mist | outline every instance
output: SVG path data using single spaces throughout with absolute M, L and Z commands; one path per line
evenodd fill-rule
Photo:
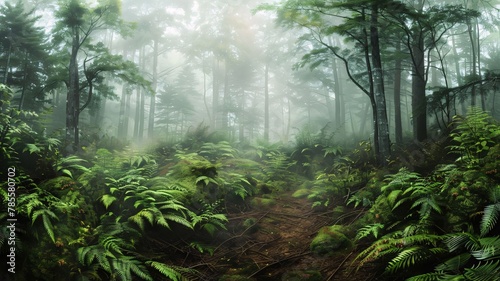
M 0 235 L 0 252 L 7 257 L 0 274 L 0 280 L 223 280 L 484 280 L 500 280 L 499 264 L 500 168 L 499 86 L 500 66 L 499 1 L 446 1 L 190 0 L 21 0 L 0 2 L 0 160 L 2 216 Z

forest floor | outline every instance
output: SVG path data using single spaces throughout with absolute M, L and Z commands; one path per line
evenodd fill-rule
M 332 211 L 317 212 L 311 209 L 311 202 L 304 198 L 292 198 L 292 192 L 286 192 L 276 199 L 276 204 L 267 208 L 253 209 L 247 211 L 228 214 L 228 231 L 223 235 L 218 235 L 219 242 L 213 255 L 201 255 L 195 259 L 197 264 L 190 264 L 202 273 L 195 280 L 318 280 L 306 275 L 310 272 L 321 273 L 321 280 L 344 280 L 363 281 L 374 280 L 375 268 L 364 267 L 357 271 L 353 263 L 357 254 L 356 250 L 346 250 L 337 252 L 333 256 L 321 257 L 311 252 L 309 247 L 312 240 L 322 227 L 337 224 L 347 225 L 362 215 L 362 210 L 347 209 L 345 213 L 335 216 Z M 298 275 L 290 274 L 297 271 Z M 247 225 L 246 229 L 240 225 Z

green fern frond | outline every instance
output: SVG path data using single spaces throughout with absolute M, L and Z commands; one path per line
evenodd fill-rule
M 480 232 L 482 236 L 486 235 L 489 232 L 494 228 L 497 223 L 500 216 L 500 202 L 497 202 L 497 203 L 489 205 L 484 208 L 484 214 L 483 214 L 480 226 Z
M 78 259 L 82 264 L 86 265 L 90 265 L 96 260 L 97 260 L 101 268 L 110 273 L 112 268 L 109 259 L 116 259 L 116 257 L 110 252 L 105 249 L 99 245 L 93 245 L 91 246 L 82 247 L 77 250 L 77 255 Z
M 477 244 L 480 242 L 472 236 L 474 235 L 467 233 L 458 233 L 460 234 L 456 234 L 448 235 L 447 237 L 444 241 L 450 252 L 454 252 L 460 249 L 461 248 L 465 247 L 472 241 L 476 241 L 473 243 Z
M 400 196 L 403 192 L 404 191 L 400 189 L 396 189 L 396 190 L 391 191 L 387 197 L 387 201 L 393 210 L 397 208 L 399 205 L 403 203 L 403 200 L 396 201 Z
M 121 281 L 132 281 L 132 277 L 130 269 L 129 258 L 130 257 L 120 257 L 119 259 L 115 259 L 111 260 L 112 271 L 111 274 L 111 280 L 116 280 L 117 275 Z
M 174 281 L 182 281 L 183 277 L 182 278 L 182 274 L 172 267 L 167 265 L 166 264 L 154 261 L 148 261 L 145 263 L 158 271 L 163 275 L 169 278 Z
M 495 237 L 490 237 L 480 238 L 479 241 L 480 245 L 480 249 L 475 249 L 471 251 L 471 254 L 478 260 L 488 260 L 498 258 L 500 258 L 500 236 L 493 236 Z
M 500 280 L 500 260 L 495 261 L 497 262 L 492 261 L 484 263 L 480 263 L 472 268 L 465 269 L 464 275 L 468 280 L 477 281 L 496 281 Z
M 152 212 L 148 209 L 143 209 L 138 212 L 138 213 L 134 215 L 129 217 L 128 220 L 137 224 L 142 231 L 144 230 L 144 220 L 147 220 L 152 226 L 155 220 L 154 217 L 154 213 Z
M 44 228 L 51 239 L 55 244 L 55 241 L 54 228 L 50 219 L 52 218 L 53 219 L 57 220 L 59 219 L 53 212 L 48 209 L 39 209 L 35 211 L 34 210 L 32 217 L 31 216 L 32 223 L 33 225 L 39 216 L 43 217 L 42 218 L 42 221 Z
M 471 258 L 471 257 L 470 253 L 462 253 L 462 254 L 455 256 L 436 266 L 435 270 L 441 272 L 460 272 L 460 271 L 466 264 Z
M 445 280 L 452 281 L 460 281 L 464 280 L 463 277 L 451 275 L 447 274 L 443 272 L 431 272 L 433 273 L 428 273 L 411 277 L 405 280 L 408 281 L 441 281 Z
M 359 229 L 355 238 L 357 240 L 359 240 L 370 235 L 373 235 L 374 238 L 378 238 L 378 233 L 379 235 L 380 230 L 384 229 L 385 226 L 383 224 L 379 223 L 373 223 L 375 224 L 370 224 Z
M 45 229 L 47 233 L 51 239 L 54 244 L 55 242 L 54 228 L 52 224 L 48 215 L 44 214 L 43 213 L 42 218 L 43 224 Z
M 192 223 L 187 220 L 183 217 L 173 214 L 164 214 L 163 217 L 166 220 L 172 221 L 182 225 L 188 228 L 193 229 L 193 227 Z M 166 227 L 168 227 L 168 224 L 166 224 Z
M 406 248 L 402 251 L 393 259 L 389 263 L 386 269 L 387 272 L 393 273 L 400 270 L 410 268 L 420 263 L 428 261 L 429 258 L 433 257 L 437 254 L 447 253 L 446 249 L 440 248 L 429 248 L 421 246 L 415 246 Z
M 121 245 L 125 244 L 123 240 L 120 238 L 118 238 L 113 236 L 109 236 L 107 237 L 106 237 L 100 241 L 100 245 L 102 245 L 104 249 L 110 251 L 115 252 L 121 254 L 123 254 L 121 249 Z
M 104 194 L 101 198 L 101 201 L 104 205 L 107 210 L 111 204 L 118 199 L 114 196 L 108 194 Z
M 188 245 L 192 248 L 200 252 L 200 253 L 204 253 L 207 252 L 212 256 L 214 252 L 214 248 L 211 246 L 198 242 L 192 242 Z
M 146 266 L 141 262 L 135 259 L 132 259 L 129 266 L 130 270 L 136 275 L 142 279 L 148 281 L 153 281 L 153 279 L 148 271 Z

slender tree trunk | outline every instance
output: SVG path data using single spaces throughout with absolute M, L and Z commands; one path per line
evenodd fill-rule
M 378 4 L 372 4 L 372 9 L 370 25 L 370 37 L 372 54 L 373 74 L 373 83 L 374 95 L 376 103 L 377 117 L 378 122 L 377 126 L 379 141 L 379 164 L 386 165 L 388 159 L 391 154 L 391 142 L 389 138 L 389 123 L 387 117 L 387 111 L 385 97 L 384 82 L 384 78 L 382 70 L 382 60 L 380 57 L 380 48 L 378 30 Z
M 372 61 L 373 67 L 374 95 L 376 103 L 376 109 L 378 124 L 377 122 L 378 128 L 377 126 L 379 141 L 379 152 L 378 156 L 380 164 L 385 165 L 390 155 L 390 143 L 385 96 L 384 83 L 380 53 L 378 27 L 378 4 L 372 4 L 370 34 Z
M 239 126 L 238 131 L 238 138 L 240 142 L 244 142 L 245 138 L 245 120 L 246 122 L 245 114 L 245 103 L 246 103 L 245 99 L 245 95 L 243 94 L 239 101 L 238 114 L 237 112 Z
M 267 61 L 265 65 L 264 82 L 264 140 L 269 143 L 269 132 L 270 126 L 269 97 L 269 65 Z
M 482 79 L 481 68 L 481 43 L 480 36 L 481 34 L 479 28 L 479 24 L 477 19 L 475 19 L 476 23 L 475 26 L 475 30 L 477 45 L 477 67 L 479 79 Z M 486 92 L 485 92 L 483 87 L 480 87 L 479 91 L 481 103 L 481 107 L 484 112 L 486 109 Z
M 345 128 L 344 123 L 342 119 L 342 108 L 341 91 L 341 87 L 338 67 L 337 60 L 338 59 L 334 58 L 332 64 L 333 75 L 334 83 L 335 105 L 335 126 L 338 131 L 339 129 L 341 134 L 344 132 L 341 128 Z
M 369 121 L 368 114 L 370 110 L 370 108 L 371 102 L 366 102 L 363 107 L 364 108 L 362 111 L 362 115 L 359 121 L 360 123 L 359 132 L 357 133 L 361 136 L 365 134 L 366 126 L 366 125 Z
M 414 64 L 413 62 L 412 85 L 412 107 L 413 129 L 414 136 L 417 141 L 424 141 L 427 137 L 427 110 L 425 90 L 426 85 L 425 72 L 424 38 L 421 31 L 416 31 L 414 40 L 414 44 L 412 47 L 413 56 Z
M 140 113 L 140 109 L 141 101 L 140 103 L 141 97 L 140 99 L 141 96 L 140 91 L 141 91 L 140 87 L 136 87 L 136 96 L 135 103 L 136 101 L 135 107 L 134 126 L 134 131 L 133 136 L 137 141 L 139 134 L 139 125 Z
M 8 80 L 8 76 L 9 72 L 10 64 L 12 53 L 12 44 L 13 43 L 9 44 L 9 48 L 7 54 L 7 59 L 5 69 L 3 83 L 5 85 L 7 85 Z
M 402 122 L 401 111 L 401 86 L 402 66 L 401 68 L 402 60 L 398 57 L 395 62 L 394 83 L 394 97 L 393 95 L 394 100 L 395 136 L 395 140 L 396 144 L 401 145 L 403 140 Z M 396 52 L 398 55 L 401 51 L 401 47 L 398 41 L 396 48 Z
M 212 92 L 213 90 L 212 97 L 212 129 L 217 130 L 219 125 L 219 121 L 218 118 L 220 114 L 219 113 L 219 63 L 218 59 L 214 56 L 212 70 L 213 77 L 212 86 Z
M 145 94 L 143 89 L 141 89 L 140 92 L 140 104 L 139 119 L 138 138 L 139 141 L 142 141 L 144 136 L 145 120 Z
M 229 104 L 230 96 L 229 98 L 230 93 L 229 84 L 229 71 L 228 67 L 227 58 L 224 62 L 224 87 L 223 94 L 222 115 L 222 129 L 226 132 L 228 131 L 229 127 Z
M 150 107 L 148 125 L 148 137 L 151 138 L 154 136 L 154 124 L 155 118 L 156 96 L 157 89 L 158 73 L 158 63 L 159 49 L 158 51 L 159 45 L 158 40 L 154 40 L 153 53 L 153 58 L 152 81 L 152 87 L 153 93 L 151 93 L 150 102 Z
M 476 39 L 474 33 L 473 27 L 470 19 L 468 19 L 467 22 L 467 29 L 471 45 L 471 56 L 472 64 L 471 68 L 472 72 L 472 76 L 473 76 L 475 80 L 477 76 L 477 55 L 475 39 Z M 472 85 L 471 90 L 471 106 L 476 106 L 476 90 L 475 85 Z
M 79 27 L 73 27 L 73 33 L 71 53 L 70 56 L 69 71 L 68 90 L 66 102 L 66 141 L 69 143 L 73 142 L 73 152 L 78 147 L 79 143 L 79 130 L 78 126 L 79 110 L 79 78 L 77 57 L 79 49 L 80 44 Z

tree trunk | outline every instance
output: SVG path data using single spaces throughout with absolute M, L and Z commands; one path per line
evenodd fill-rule
M 334 58 L 332 63 L 333 73 L 334 84 L 335 104 L 335 127 L 342 135 L 345 130 L 340 129 L 345 127 L 342 118 L 342 108 L 341 93 L 340 80 L 337 62 L 337 58 Z
M 268 86 L 269 80 L 269 64 L 267 63 L 265 64 L 264 91 L 264 140 L 269 143 L 269 134 L 270 122 L 269 101 L 269 84 Z
M 79 78 L 77 57 L 79 49 L 80 44 L 79 27 L 73 27 L 73 33 L 72 44 L 69 67 L 69 71 L 68 90 L 66 102 L 66 141 L 69 143 L 73 142 L 72 149 L 74 152 L 79 144 L 78 111 L 79 113 Z
M 422 31 L 417 31 L 414 40 L 412 48 L 413 58 L 412 89 L 412 108 L 413 128 L 414 138 L 418 141 L 424 141 L 427 137 L 427 108 L 425 90 L 426 85 L 425 70 L 424 40 Z
M 133 136 L 136 141 L 139 137 L 139 126 L 140 112 L 140 108 L 141 102 L 140 104 L 141 96 L 140 91 L 141 91 L 140 87 L 136 87 L 136 104 L 135 108 L 134 125 L 134 131 Z
M 402 60 L 398 57 L 395 62 L 394 83 L 394 97 L 393 95 L 394 100 L 395 136 L 395 140 L 396 144 L 401 145 L 403 140 L 402 126 L 401 107 L 401 86 L 402 66 L 401 68 Z M 401 50 L 400 44 L 398 41 L 396 48 L 396 53 L 399 54 Z
M 151 93 L 150 102 L 150 107 L 148 125 L 148 137 L 151 138 L 154 136 L 154 123 L 155 117 L 156 95 L 157 88 L 158 72 L 158 59 L 159 53 L 158 49 L 159 45 L 158 40 L 154 40 L 153 54 L 153 58 L 152 81 L 152 87 L 153 93 Z
M 472 65 L 471 67 L 473 79 L 476 79 L 477 75 L 477 57 L 476 42 L 475 44 L 476 39 L 474 33 L 473 27 L 470 19 L 468 19 L 467 22 L 467 29 L 471 45 L 471 55 Z M 476 90 L 475 85 L 472 85 L 471 90 L 471 105 L 472 107 L 476 106 Z
M 219 118 L 219 62 L 215 55 L 213 59 L 212 72 L 213 77 L 212 82 L 212 121 L 212 126 L 213 130 L 217 130 L 219 123 L 218 116 Z
M 10 64 L 12 53 L 12 44 L 13 43 L 9 44 L 9 48 L 7 54 L 7 59 L 5 69 L 3 83 L 5 85 L 7 85 L 8 80 L 8 76 L 9 72 Z
M 138 136 L 138 140 L 141 141 L 143 140 L 145 123 L 145 94 L 143 89 L 141 89 L 140 92 L 140 102 L 139 121 Z
M 372 8 L 370 30 L 371 51 L 373 68 L 374 90 L 374 96 L 376 103 L 376 108 L 378 124 L 379 150 L 378 158 L 380 163 L 385 166 L 390 155 L 390 143 L 385 96 L 384 83 L 380 53 L 378 27 L 378 4 L 372 4 Z
M 224 62 L 224 87 L 223 94 L 222 115 L 222 126 L 221 128 L 226 132 L 228 132 L 229 126 L 229 96 L 230 91 L 229 86 L 229 73 L 227 59 Z

